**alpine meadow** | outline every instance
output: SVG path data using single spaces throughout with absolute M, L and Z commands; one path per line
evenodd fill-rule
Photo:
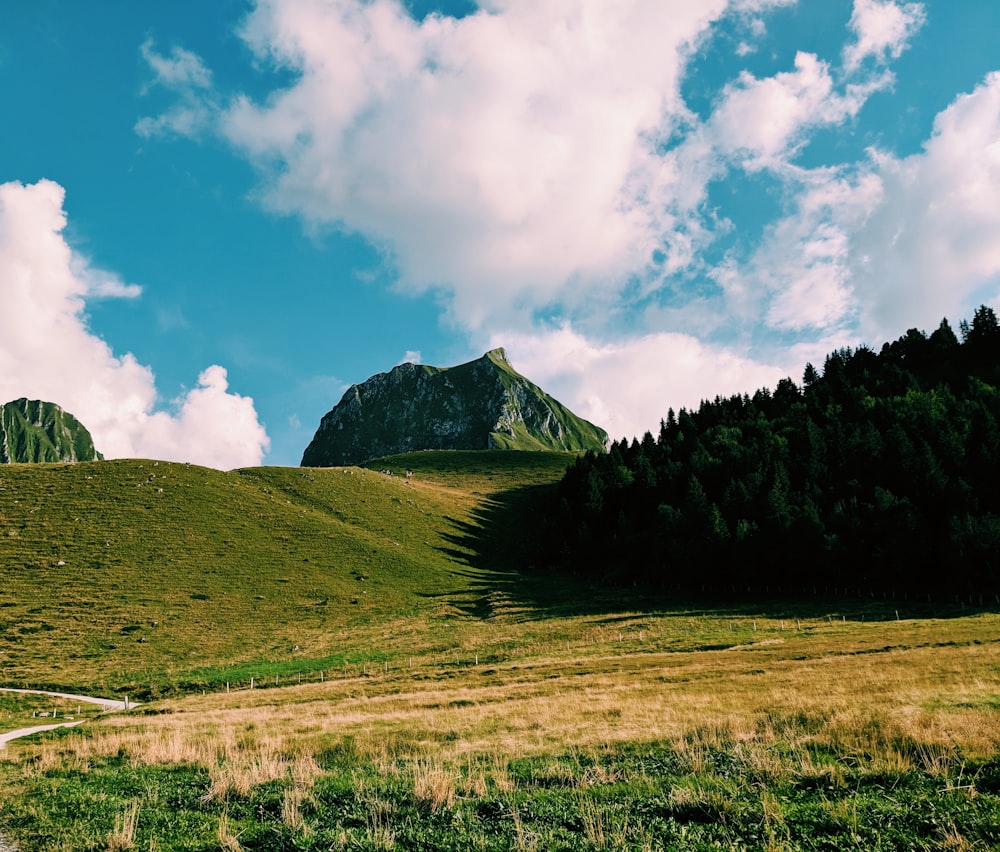
M 853 435 L 868 428 L 838 392 L 875 412 L 942 399 L 961 434 L 996 435 L 992 315 L 986 308 L 957 336 L 915 332 L 875 353 L 833 353 L 800 391 L 793 383 L 666 417 L 659 440 L 612 445 L 608 454 L 505 450 L 430 450 L 372 460 L 363 467 L 244 469 L 225 473 L 190 465 L 146 460 L 10 465 L 0 470 L 4 551 L 2 678 L 5 686 L 129 696 L 132 709 L 96 715 L 69 700 L 2 692 L 5 730 L 53 716 L 85 723 L 13 741 L 2 755 L 2 832 L 25 849 L 803 849 L 994 848 L 1000 841 L 1000 618 L 987 548 L 976 549 L 967 568 L 958 549 L 946 575 L 902 571 L 893 548 L 867 550 L 866 581 L 838 567 L 831 533 L 806 539 L 774 529 L 775 481 L 783 482 L 792 529 L 802 510 L 800 468 L 825 447 L 817 493 L 889 494 L 878 505 L 923 504 L 900 486 L 892 493 L 879 453 L 870 454 L 869 476 L 829 462 L 847 451 L 827 439 L 802 444 L 794 416 L 817 410 L 809 396 L 822 394 L 823 434 Z M 712 483 L 702 490 L 724 540 L 698 534 L 697 516 L 684 536 L 639 536 L 639 519 L 696 510 L 689 486 L 670 504 L 674 479 L 741 482 L 743 455 L 713 461 L 723 409 L 753 423 L 731 441 L 753 455 L 761 488 L 759 526 L 771 558 L 740 553 L 742 524 L 717 507 Z M 997 442 L 948 440 L 953 453 L 938 475 L 988 529 Z M 604 477 L 600 506 L 615 506 L 611 539 L 600 539 L 592 495 L 577 529 L 570 527 L 568 498 L 591 467 Z M 885 518 L 856 498 L 858 538 L 891 534 Z M 664 457 L 703 459 L 699 472 L 642 465 L 644 444 Z M 916 452 L 936 457 L 941 431 L 932 429 Z M 661 552 L 637 552 L 636 541 L 660 542 Z M 925 356 L 944 344 L 952 359 Z M 760 448 L 778 446 L 778 461 Z
M 1000 851 L 1000 0 L 0 0 L 0 483 L 0 852 L 933 852 Z

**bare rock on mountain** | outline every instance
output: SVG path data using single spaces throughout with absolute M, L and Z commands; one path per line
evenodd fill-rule
M 447 369 L 406 363 L 349 388 L 339 403 L 323 417 L 319 427 L 302 460 L 302 466 L 333 466 L 359 464 L 382 456 L 427 449 L 605 450 L 607 440 L 606 432 L 576 415 L 512 368 L 503 349 L 495 349 L 474 361 Z

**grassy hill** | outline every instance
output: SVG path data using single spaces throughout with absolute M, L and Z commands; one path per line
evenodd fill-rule
M 566 455 L 504 452 L 416 453 L 372 462 L 372 469 L 256 469 L 226 473 L 148 460 L 0 469 L 0 668 L 10 684 L 137 692 L 148 703 L 68 730 L 18 741 L 0 754 L 0 834 L 25 849 L 124 850 L 537 849 L 1000 849 L 1000 615 L 960 605 L 849 598 L 714 604 L 696 600 L 659 601 L 595 587 L 570 576 L 518 571 L 540 524 L 538 506 L 569 460 Z M 0 726 L 11 727 L 54 704 L 48 699 L 1 697 Z
M 509 515 L 533 488 L 555 481 L 571 457 L 557 453 L 455 453 L 416 454 L 376 463 L 377 470 L 256 468 L 225 473 L 188 465 L 140 460 L 65 465 L 13 466 L 0 469 L 0 681 L 15 685 L 154 691 L 234 680 L 251 663 L 260 674 L 314 671 L 373 654 L 386 657 L 415 645 L 405 637 L 451 615 L 486 581 L 485 566 L 502 561 L 489 520 L 501 508 Z

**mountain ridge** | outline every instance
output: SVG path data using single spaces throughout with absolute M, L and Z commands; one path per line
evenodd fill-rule
M 96 450 L 90 432 L 78 419 L 55 403 L 21 398 L 0 405 L 0 463 L 41 463 L 91 461 L 103 460 L 103 456 Z
M 350 387 L 337 404 L 322 419 L 313 440 L 303 454 L 302 467 L 321 467 L 361 464 L 375 458 L 420 450 L 446 449 L 469 450 L 503 449 L 580 451 L 605 449 L 608 438 L 604 430 L 581 418 L 512 368 L 504 348 L 495 348 L 475 360 L 449 368 L 404 363 Z

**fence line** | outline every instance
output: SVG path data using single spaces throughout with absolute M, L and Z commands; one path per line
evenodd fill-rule
M 739 618 L 704 616 L 689 616 L 691 630 L 688 635 L 705 632 L 704 644 L 689 648 L 672 646 L 679 633 L 676 626 L 682 622 L 679 615 L 647 620 L 629 629 L 595 627 L 584 631 L 574 639 L 555 638 L 514 646 L 481 650 L 458 648 L 451 652 L 431 654 L 402 653 L 391 659 L 371 660 L 363 657 L 353 662 L 345 658 L 342 665 L 328 663 L 322 668 L 306 668 L 286 674 L 262 672 L 225 682 L 225 692 L 315 684 L 364 678 L 421 676 L 428 671 L 496 665 L 522 660 L 527 656 L 551 656 L 555 658 L 578 651 L 589 653 L 602 649 L 620 656 L 659 653 L 690 653 L 748 647 L 741 637 L 760 644 L 760 634 L 806 633 L 858 625 L 900 624 L 907 619 L 906 613 L 894 608 L 874 619 L 867 613 L 830 613 L 809 618 L 764 616 Z M 183 692 L 188 687 L 211 690 L 212 682 L 201 683 L 178 684 Z M 675 629 L 665 633 L 663 626 L 669 620 Z M 660 645 L 666 635 L 668 644 Z M 221 681 L 215 685 L 221 689 Z

